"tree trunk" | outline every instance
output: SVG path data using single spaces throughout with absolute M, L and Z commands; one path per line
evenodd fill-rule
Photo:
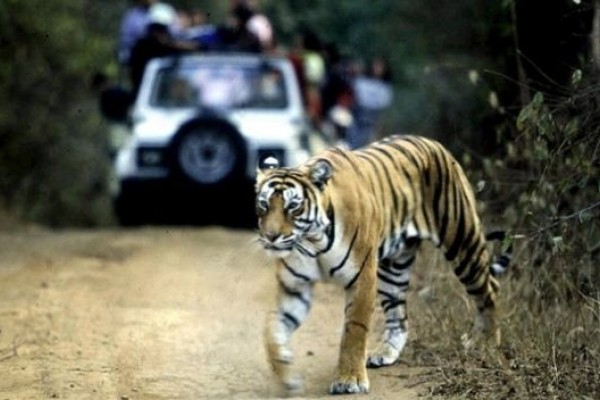
M 600 0 L 594 0 L 593 6 L 594 8 L 594 13 L 592 30 L 591 37 L 591 57 L 594 68 L 596 72 L 600 72 Z
M 525 70 L 522 61 L 522 56 L 519 41 L 519 32 L 518 17 L 516 9 L 516 0 L 511 1 L 511 12 L 513 27 L 513 40 L 515 48 L 515 57 L 517 65 L 517 69 L 519 86 L 519 94 L 521 106 L 524 106 L 530 103 L 531 99 L 531 93 Z M 594 0 L 597 2 L 600 0 Z

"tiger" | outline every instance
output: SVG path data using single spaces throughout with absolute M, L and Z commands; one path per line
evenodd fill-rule
M 308 315 L 316 282 L 329 281 L 345 289 L 345 317 L 335 378 L 329 387 L 330 394 L 366 393 L 370 390 L 367 369 L 392 365 L 397 361 L 407 342 L 406 296 L 412 266 L 422 241 L 429 240 L 445 251 L 445 258 L 455 264 L 454 272 L 477 305 L 475 328 L 499 342 L 500 333 L 496 320 L 496 304 L 499 286 L 496 276 L 504 272 L 510 262 L 510 252 L 494 258 L 486 241 L 505 239 L 503 230 L 485 235 L 477 212 L 474 193 L 461 166 L 441 143 L 427 137 L 410 135 L 392 135 L 355 150 L 331 147 L 296 167 L 280 167 L 278 161 L 271 156 L 259 165 L 255 184 L 258 242 L 275 263 L 278 290 L 276 309 L 268 314 L 265 332 L 265 344 L 268 360 L 279 382 L 290 392 L 302 392 L 302 378 L 292 371 L 293 353 L 289 340 Z M 367 338 L 377 298 L 386 322 L 377 350 L 367 355 Z

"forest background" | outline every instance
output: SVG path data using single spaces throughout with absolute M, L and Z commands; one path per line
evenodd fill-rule
M 486 218 L 510 227 L 518 264 L 513 269 L 506 299 L 528 306 L 514 309 L 508 319 L 522 322 L 509 335 L 515 339 L 505 353 L 520 378 L 514 381 L 502 372 L 474 368 L 464 373 L 473 362 L 462 354 L 448 353 L 445 365 L 453 374 L 442 373 L 439 395 L 463 394 L 466 398 L 487 398 L 512 390 L 535 397 L 600 398 L 600 217 L 600 131 L 599 126 L 600 0 L 457 0 L 452 2 L 384 0 L 262 0 L 262 9 L 274 24 L 279 43 L 289 46 L 296 31 L 309 26 L 326 41 L 334 42 L 347 56 L 365 59 L 383 54 L 390 62 L 394 77 L 395 101 L 383 120 L 381 132 L 422 134 L 436 138 L 449 146 L 468 170 Z M 18 219 L 54 227 L 113 225 L 106 175 L 110 167 L 106 152 L 106 126 L 98 112 L 97 98 L 89 83 L 95 71 L 117 74 L 115 51 L 120 19 L 129 3 L 124 0 L 1 0 L 0 11 L 0 210 Z M 210 12 L 210 23 L 221 23 L 226 16 L 228 1 L 172 0 L 171 4 L 180 7 L 200 6 Z M 483 388 L 465 396 L 464 386 L 496 382 L 488 394 Z M 435 365 L 440 359 L 417 359 L 416 364 Z

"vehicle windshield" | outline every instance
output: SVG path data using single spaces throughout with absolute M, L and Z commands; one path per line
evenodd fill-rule
M 253 65 L 241 65 L 222 63 L 200 63 L 163 68 L 158 72 L 150 101 L 151 106 L 169 108 L 193 108 L 204 107 L 216 109 L 237 109 L 241 108 L 260 109 L 279 109 L 286 108 L 288 104 L 287 95 L 282 72 L 274 66 L 265 64 Z

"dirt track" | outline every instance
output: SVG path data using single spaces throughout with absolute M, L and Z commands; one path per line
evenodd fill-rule
M 266 363 L 262 343 L 262 330 L 265 314 L 273 296 L 274 278 L 268 262 L 253 242 L 253 233 L 219 228 L 178 228 L 157 227 L 134 230 L 72 231 L 56 232 L 34 229 L 0 233 L 0 400 L 49 399 L 186 399 L 273 398 L 281 395 L 274 383 Z M 314 309 L 294 340 L 298 367 L 305 377 L 305 398 L 327 397 L 326 388 L 333 375 L 342 323 L 342 293 L 338 288 L 322 285 L 317 288 Z M 417 391 L 406 387 L 406 377 L 414 374 L 405 365 L 370 371 L 372 391 L 365 399 L 415 399 Z

